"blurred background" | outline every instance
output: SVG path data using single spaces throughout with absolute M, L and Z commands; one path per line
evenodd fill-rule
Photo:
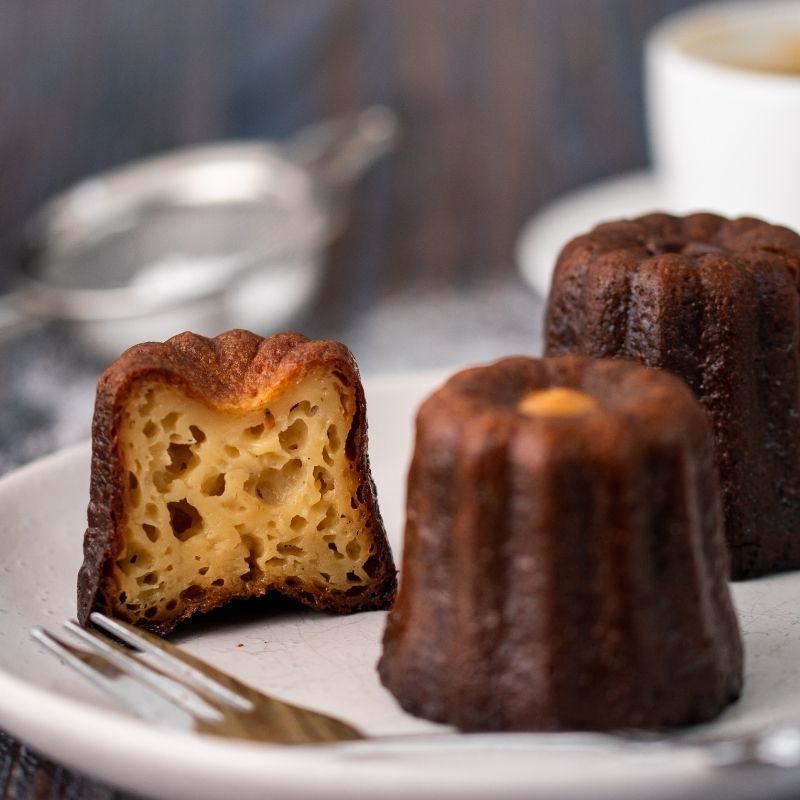
M 642 100 L 641 44 L 648 29 L 666 13 L 691 4 L 685 0 L 235 0 L 140 0 L 131 4 L 111 0 L 5 0 L 0 6 L 0 57 L 4 76 L 0 122 L 0 231 L 4 260 L 11 258 L 21 223 L 49 197 L 81 177 L 160 151 L 210 140 L 253 137 L 282 138 L 323 117 L 347 113 L 375 103 L 387 104 L 403 116 L 404 138 L 398 150 L 358 190 L 349 234 L 331 259 L 331 274 L 348 282 L 354 311 L 362 310 L 391 292 L 415 282 L 471 283 L 511 271 L 514 239 L 525 219 L 547 200 L 588 181 L 647 163 Z
M 398 113 L 402 133 L 394 151 L 377 163 L 350 192 L 346 224 L 327 250 L 317 302 L 291 323 L 310 335 L 341 338 L 355 351 L 365 373 L 455 365 L 520 351 L 536 352 L 541 301 L 517 278 L 513 245 L 526 219 L 559 195 L 597 179 L 645 166 L 648 160 L 642 98 L 642 47 L 646 33 L 662 17 L 692 3 L 685 0 L 176 0 L 35 0 L 2 0 L 0 18 L 0 288 L 14 284 L 23 225 L 46 200 L 86 176 L 160 152 L 216 140 L 283 139 L 313 123 L 380 104 Z M 108 361 L 56 323 L 0 338 L 0 471 L 87 434 L 94 381 Z

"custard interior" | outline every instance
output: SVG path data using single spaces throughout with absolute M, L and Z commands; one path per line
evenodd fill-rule
M 135 621 L 139 616 L 153 621 L 178 617 L 185 601 L 212 594 L 218 597 L 262 595 L 269 588 L 291 587 L 314 593 L 337 591 L 351 596 L 365 591 L 378 565 L 355 469 L 346 449 L 355 410 L 354 391 L 331 375 L 311 375 L 284 392 L 249 399 L 247 408 L 212 408 L 187 396 L 179 388 L 149 381 L 135 387 L 125 407 L 120 439 L 125 469 L 123 548 L 115 561 L 113 580 L 118 585 L 117 612 Z

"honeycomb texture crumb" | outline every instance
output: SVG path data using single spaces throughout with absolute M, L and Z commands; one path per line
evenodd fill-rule
M 254 397 L 247 408 L 212 408 L 187 396 L 180 388 L 155 381 L 140 381 L 131 391 L 120 421 L 119 443 L 124 473 L 122 548 L 112 566 L 112 582 L 118 587 L 113 612 L 132 621 L 166 626 L 183 615 L 186 602 L 209 596 L 219 599 L 260 595 L 271 589 L 290 589 L 295 596 L 335 593 L 354 598 L 369 590 L 380 565 L 356 470 L 347 451 L 348 436 L 355 412 L 354 391 L 330 374 L 312 374 L 276 396 Z

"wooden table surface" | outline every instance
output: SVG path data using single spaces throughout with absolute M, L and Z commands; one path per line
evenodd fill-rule
M 282 0 L 139 0 L 135 3 L 101 0 L 2 0 L 0 10 L 0 109 L 0 286 L 11 282 L 15 249 L 22 222 L 49 196 L 87 174 L 157 151 L 217 138 L 282 137 L 323 116 L 350 112 L 371 103 L 387 103 L 403 116 L 404 136 L 398 152 L 365 180 L 356 192 L 352 225 L 330 254 L 325 326 L 374 307 L 408 287 L 472 287 L 512 271 L 514 238 L 525 219 L 549 200 L 588 181 L 646 164 L 641 65 L 643 36 L 658 19 L 693 0 Z M 5 799 L 126 797 L 45 760 L 0 731 L 0 795 Z

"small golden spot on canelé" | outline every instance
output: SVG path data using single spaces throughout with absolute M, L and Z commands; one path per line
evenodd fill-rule
M 521 413 L 531 416 L 579 416 L 597 410 L 599 406 L 596 400 L 584 392 L 564 387 L 554 387 L 527 393 L 519 402 L 517 408 Z

